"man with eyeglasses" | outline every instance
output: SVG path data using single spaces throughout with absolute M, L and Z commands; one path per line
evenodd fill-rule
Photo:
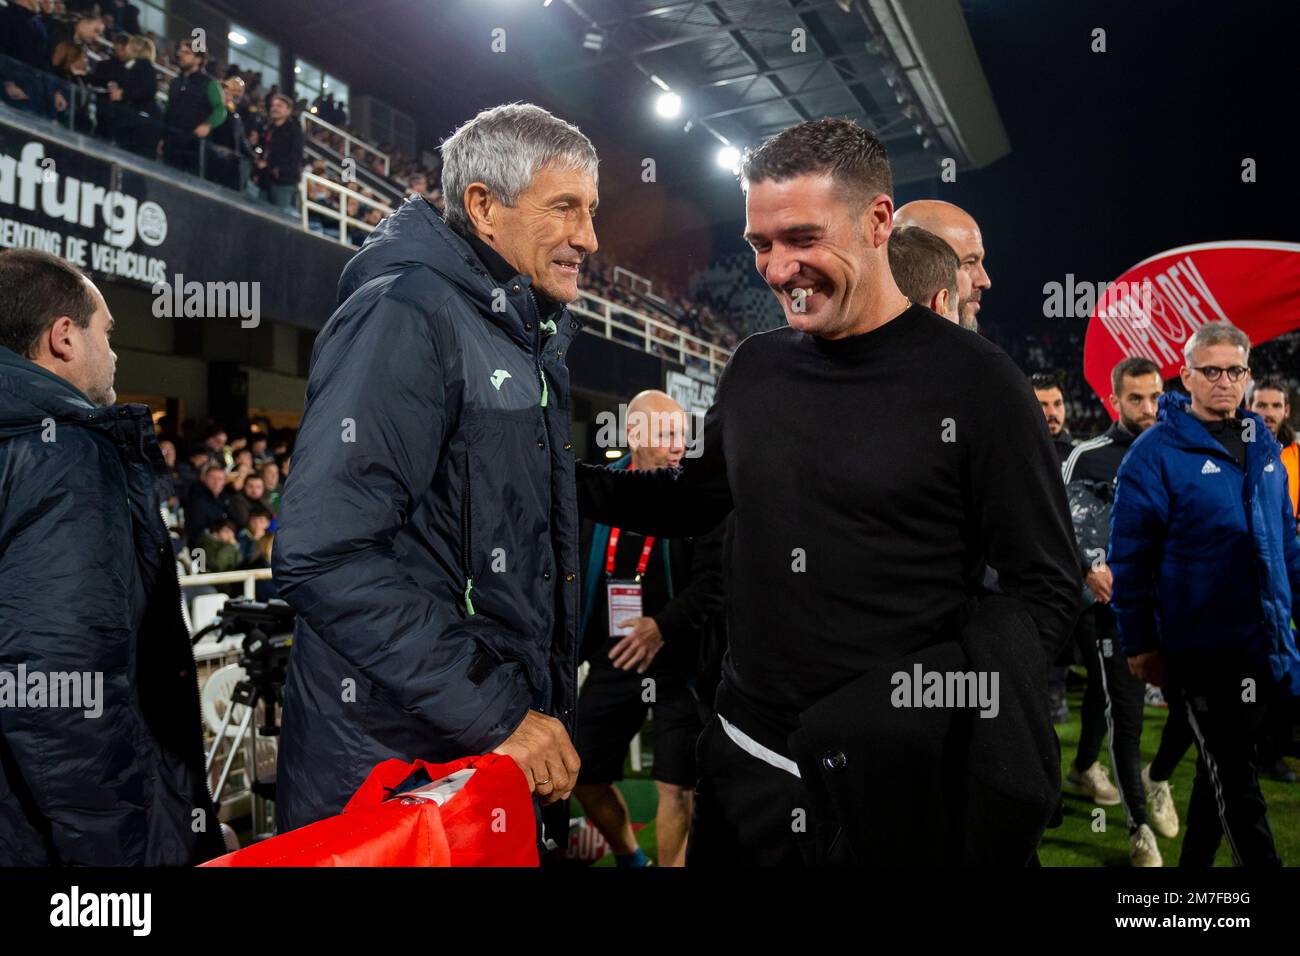
M 1234 863 L 1247 866 L 1280 867 L 1260 786 L 1256 747 L 1265 719 L 1265 704 L 1277 694 L 1300 695 L 1300 660 L 1290 622 L 1300 616 L 1300 544 L 1295 531 L 1280 447 L 1260 415 L 1240 409 L 1249 374 L 1250 339 L 1228 322 L 1203 324 L 1187 341 L 1181 378 L 1190 396 L 1168 393 L 1161 397 L 1157 423 L 1135 440 L 1118 473 L 1108 563 L 1113 576 L 1112 603 L 1131 673 L 1147 682 L 1176 687 L 1170 706 L 1184 706 L 1200 752 L 1179 866 L 1212 866 L 1221 835 L 1226 835 Z

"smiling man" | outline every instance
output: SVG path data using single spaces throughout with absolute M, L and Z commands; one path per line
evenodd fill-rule
M 340 278 L 339 307 L 317 338 L 310 370 L 306 408 L 283 498 L 273 566 L 281 595 L 300 612 L 286 691 L 277 812 L 282 831 L 337 813 L 375 765 L 390 757 L 439 761 L 496 751 L 514 758 L 562 841 L 579 760 L 572 745 L 578 640 L 578 541 L 566 349 L 580 326 L 564 305 L 577 297 L 579 267 L 598 248 L 592 222 L 597 203 L 597 156 L 583 133 L 534 105 L 512 104 L 480 113 L 443 143 L 447 222 L 424 197 L 411 197 L 374 231 Z
M 967 664 L 955 643 L 968 620 L 980 620 L 984 565 L 998 568 L 1003 595 L 987 605 L 1015 618 L 1013 637 L 989 625 L 984 645 L 1021 648 L 1025 720 L 1046 760 L 1056 759 L 1045 699 L 1046 667 L 1066 633 L 1080 584 L 1063 486 L 1041 414 L 1022 373 L 999 348 L 903 297 L 891 273 L 886 249 L 894 218 L 891 170 L 877 137 L 849 121 L 828 119 L 796 125 L 770 140 L 745 159 L 746 237 L 759 271 L 783 307 L 789 326 L 747 338 L 724 371 L 705 423 L 702 452 L 676 469 L 627 472 L 580 465 L 579 498 L 584 515 L 605 524 L 670 538 L 704 534 L 733 511 L 733 538 L 727 576 L 729 649 L 712 719 L 698 744 L 699 780 L 687 865 L 796 865 L 851 860 L 861 865 L 950 862 L 986 838 L 964 827 L 945 795 L 964 792 L 964 782 L 940 779 L 945 731 L 920 729 L 924 717 L 890 711 L 887 673 L 925 663 L 927 671 Z M 1050 815 L 1060 783 L 1050 772 L 999 765 L 1003 793 L 1041 786 L 1029 803 Z M 1041 830 L 1032 812 L 1004 830 L 1005 858 L 1026 862 Z M 1004 673 L 1001 717 L 983 727 L 1010 728 L 1013 705 Z M 902 738 L 918 744 L 908 752 L 892 750 Z M 834 811 L 816 794 L 835 791 Z M 977 849 L 964 859 L 985 862 L 991 857 Z

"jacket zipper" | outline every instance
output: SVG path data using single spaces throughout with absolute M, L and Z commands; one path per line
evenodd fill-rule
M 541 389 L 540 407 L 545 408 L 548 404 L 548 386 L 540 358 L 540 342 L 542 334 L 542 322 L 540 316 L 540 310 L 534 290 L 529 285 L 529 293 L 538 327 L 534 354 L 536 367 L 539 377 Z
M 470 480 L 470 460 L 468 447 L 464 451 L 465 472 L 461 514 L 462 536 L 462 559 L 466 582 L 463 599 L 468 616 L 475 616 L 471 595 L 473 585 L 472 579 L 470 529 L 470 507 L 471 503 Z

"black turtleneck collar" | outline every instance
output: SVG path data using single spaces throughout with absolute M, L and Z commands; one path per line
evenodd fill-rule
M 520 273 L 502 255 L 476 235 L 455 229 L 457 233 L 468 243 L 492 279 L 499 283 L 505 283 Z M 534 282 L 531 287 L 540 314 L 543 320 L 553 318 L 563 306 L 543 293 Z

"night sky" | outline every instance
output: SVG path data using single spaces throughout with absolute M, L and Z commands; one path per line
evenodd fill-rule
M 1090 281 L 1112 280 L 1130 266 L 1162 250 L 1189 243 L 1231 239 L 1299 240 L 1300 164 L 1295 126 L 1300 117 L 1295 20 L 1294 3 L 1065 2 L 1061 0 L 965 0 L 962 7 L 1012 146 L 1012 153 L 985 169 L 959 174 L 956 183 L 917 183 L 899 190 L 899 202 L 925 195 L 950 200 L 969 210 L 981 224 L 993 286 L 985 295 L 980 320 L 998 337 L 1060 321 L 1042 317 L 1044 282 L 1065 280 L 1066 272 Z M 1092 29 L 1106 29 L 1107 53 L 1090 52 Z M 1242 183 L 1242 160 L 1257 160 L 1257 183 Z

